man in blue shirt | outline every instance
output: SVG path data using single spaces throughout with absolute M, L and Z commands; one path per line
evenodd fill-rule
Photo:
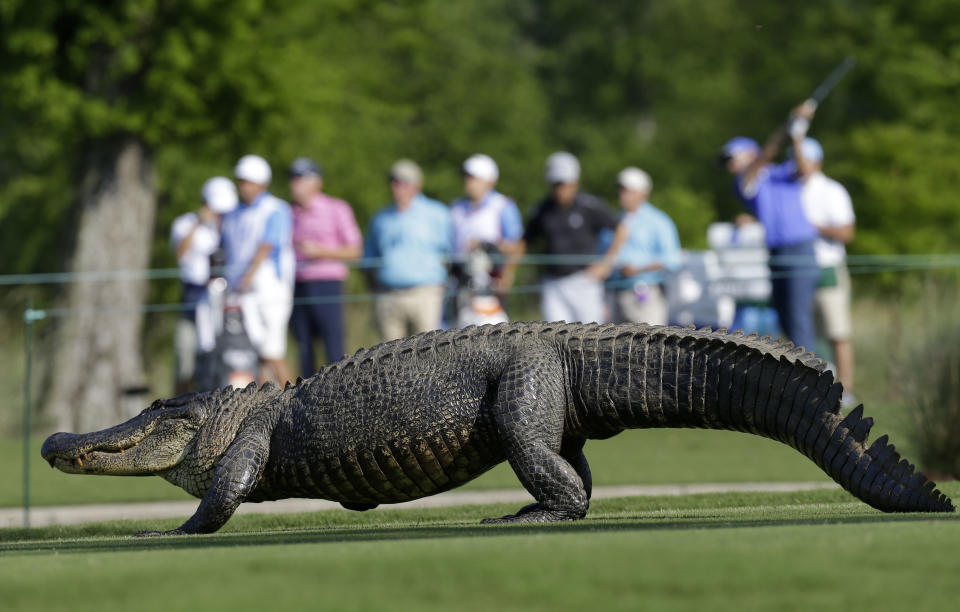
M 634 167 L 627 167 L 618 174 L 619 201 L 626 214 L 620 223 L 627 228 L 627 236 L 617 254 L 615 268 L 617 275 L 616 301 L 621 319 L 625 321 L 664 325 L 668 324 L 668 306 L 663 288 L 667 272 L 677 270 L 681 264 L 680 242 L 675 224 L 668 215 L 650 203 L 648 199 L 653 184 L 647 172 Z
M 724 145 L 722 158 L 727 170 L 735 176 L 735 190 L 747 208 L 764 227 L 766 244 L 770 252 L 770 262 L 773 305 L 777 312 L 783 332 L 796 345 L 813 350 L 815 337 L 812 309 L 818 274 L 814 253 L 817 230 L 806 217 L 802 201 L 803 177 L 810 163 L 803 155 L 802 143 L 815 109 L 811 105 L 805 104 L 793 109 L 787 122 L 772 134 L 762 150 L 756 142 L 744 137 L 733 138 Z M 788 134 L 796 152 L 794 159 L 781 164 L 772 164 Z
M 375 303 L 375 315 L 383 340 L 389 340 L 438 328 L 441 322 L 444 287 L 447 277 L 447 263 L 452 252 L 453 230 L 449 209 L 439 201 L 426 197 L 422 192 L 423 173 L 415 162 L 402 158 L 392 166 L 390 172 L 390 185 L 393 201 L 374 216 L 366 233 L 365 258 L 380 258 L 380 265 L 372 276 L 379 293 Z

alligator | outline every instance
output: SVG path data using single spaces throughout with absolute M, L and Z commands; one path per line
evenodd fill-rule
M 587 439 L 605 439 L 631 428 L 703 428 L 748 432 L 783 442 L 807 456 L 845 489 L 877 510 L 889 512 L 951 512 L 954 504 L 898 453 L 885 435 L 865 446 L 873 420 L 863 416 L 862 404 L 845 415 L 839 410 L 842 387 L 816 356 L 788 342 L 735 331 L 660 326 L 526 322 L 429 332 L 363 349 L 294 384 L 199 392 L 157 401 L 126 423 L 88 434 L 55 433 L 43 443 L 42 455 L 52 466 L 70 474 L 158 475 L 202 500 L 195 514 L 174 530 L 137 535 L 207 534 L 221 528 L 241 503 L 296 497 L 333 500 L 354 511 L 431 495 L 462 485 L 506 459 L 535 501 L 514 514 L 484 520 L 488 523 L 572 521 L 586 516 L 591 494 L 591 472 L 582 449 Z

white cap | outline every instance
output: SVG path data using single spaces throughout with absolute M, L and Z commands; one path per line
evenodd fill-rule
M 238 197 L 235 184 L 229 179 L 225 177 L 214 177 L 206 181 L 202 188 L 202 197 L 207 206 L 216 213 L 223 215 L 235 209 L 238 204 Z
M 489 156 L 484 154 L 475 154 L 467 159 L 463 164 L 462 168 L 464 173 L 470 176 L 486 181 L 497 181 L 499 177 L 498 167 L 494 160 Z
M 569 152 L 559 151 L 550 155 L 547 160 L 545 178 L 546 182 L 551 184 L 562 183 L 575 183 L 579 181 L 580 175 L 580 165 L 576 157 Z
M 396 161 L 391 167 L 389 174 L 391 180 L 396 180 L 407 184 L 416 185 L 423 185 L 423 174 L 419 165 L 415 162 L 409 159 L 404 158 Z
M 246 155 L 240 159 L 235 167 L 234 172 L 236 178 L 265 186 L 270 183 L 272 176 L 271 168 L 265 159 L 256 155 Z
M 652 187 L 652 182 L 650 176 L 644 171 L 635 167 L 626 167 L 617 176 L 618 185 L 633 191 L 642 191 L 648 194 Z

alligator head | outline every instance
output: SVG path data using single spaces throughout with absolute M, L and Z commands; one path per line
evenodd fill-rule
M 66 473 L 108 475 L 145 475 L 162 474 L 176 467 L 194 448 L 198 434 L 208 418 L 215 403 L 203 400 L 210 394 L 190 394 L 169 400 L 158 400 L 138 415 L 126 422 L 104 430 L 84 434 L 56 433 L 46 439 L 41 450 L 42 457 L 52 466 Z

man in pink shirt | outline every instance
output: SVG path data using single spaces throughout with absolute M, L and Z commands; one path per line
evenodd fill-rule
M 341 300 L 342 283 L 348 275 L 347 261 L 359 258 L 362 252 L 362 237 L 350 205 L 346 202 L 323 193 L 323 172 L 321 167 L 309 158 L 297 158 L 291 165 L 289 173 L 293 208 L 293 241 L 297 265 L 293 313 L 290 322 L 298 345 L 301 375 L 307 377 L 315 372 L 313 341 L 317 336 L 323 338 L 327 362 L 338 361 L 343 355 L 343 322 Z

